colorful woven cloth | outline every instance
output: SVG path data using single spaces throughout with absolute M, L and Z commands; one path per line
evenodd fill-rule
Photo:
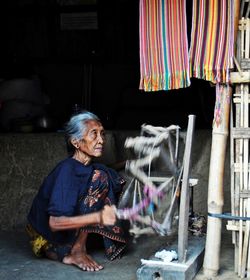
M 216 83 L 220 82 L 225 83 L 229 83 L 229 71 L 233 66 L 234 41 L 233 22 L 234 18 L 233 5 L 234 0 L 193 0 L 193 12 L 191 37 L 190 54 L 190 68 L 191 76 L 194 77 L 204 79 Z
M 140 30 L 140 71 L 141 75 L 139 88 L 145 91 L 155 91 L 176 89 L 186 87 L 190 85 L 189 71 L 188 52 L 186 17 L 186 0 L 140 0 L 140 22 L 139 26 Z

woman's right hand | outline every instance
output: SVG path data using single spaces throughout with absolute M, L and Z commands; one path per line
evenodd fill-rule
M 113 206 L 105 205 L 103 210 L 100 211 L 100 218 L 101 224 L 108 225 L 114 225 L 116 221 L 116 210 L 115 206 Z

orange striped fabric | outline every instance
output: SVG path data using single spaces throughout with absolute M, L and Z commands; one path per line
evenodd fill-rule
M 233 11 L 234 5 L 233 0 L 193 0 L 193 4 L 192 27 L 190 48 L 189 52 L 190 58 L 190 73 L 191 77 L 201 78 L 215 83 L 228 83 L 230 80 L 229 70 L 233 67 L 233 58 L 234 48 L 233 44 L 234 40 L 233 23 Z
M 139 24 L 140 32 L 140 71 L 141 75 L 139 88 L 145 91 L 155 91 L 176 89 L 186 87 L 190 85 L 189 68 L 187 35 L 186 10 L 186 0 L 140 0 L 140 20 Z

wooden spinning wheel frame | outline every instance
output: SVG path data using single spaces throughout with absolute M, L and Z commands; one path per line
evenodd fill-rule
M 126 138 L 125 147 L 129 149 L 133 149 L 137 155 L 136 159 L 127 161 L 126 169 L 133 177 L 130 183 L 125 191 L 118 207 L 117 214 L 118 218 L 130 220 L 131 226 L 130 232 L 136 236 L 146 233 L 157 233 L 161 235 L 168 235 L 171 231 L 172 224 L 176 210 L 179 212 L 179 233 L 180 231 L 180 223 L 182 223 L 184 229 L 181 243 L 186 240 L 188 223 L 189 197 L 189 175 L 191 152 L 195 116 L 190 115 L 186 137 L 180 133 L 180 127 L 175 125 L 167 127 L 157 127 L 149 125 L 141 125 L 141 135 L 134 138 Z M 153 173 L 153 162 L 160 158 L 164 161 L 165 166 L 169 172 L 170 176 L 160 176 Z M 161 217 L 161 221 L 157 220 L 156 214 L 160 207 L 164 197 L 170 194 L 170 203 Z M 185 147 L 182 162 L 180 159 L 180 141 L 184 141 Z M 183 197 L 179 204 L 180 192 Z M 130 207 L 128 207 L 128 201 L 130 201 Z

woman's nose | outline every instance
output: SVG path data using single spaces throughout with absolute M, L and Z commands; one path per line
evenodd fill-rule
M 103 144 L 104 142 L 104 136 L 100 134 L 98 137 L 98 143 L 99 143 Z

